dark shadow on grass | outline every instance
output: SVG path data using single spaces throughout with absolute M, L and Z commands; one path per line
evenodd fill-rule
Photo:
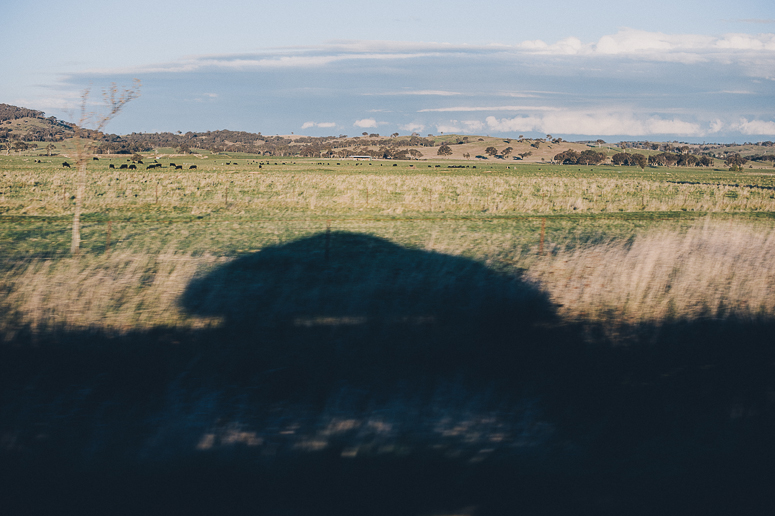
M 516 277 L 499 274 L 479 263 L 468 259 L 420 250 L 407 249 L 382 239 L 358 234 L 334 232 L 275 247 L 236 260 L 191 283 L 182 300 L 183 305 L 190 313 L 224 318 L 225 345 L 254 356 L 259 363 L 283 376 L 282 368 L 299 371 L 292 384 L 304 386 L 302 390 L 344 380 L 363 384 L 371 390 L 383 379 L 387 386 L 399 380 L 414 382 L 444 374 L 491 380 L 501 374 L 501 365 L 512 355 L 524 352 L 524 345 L 534 340 L 536 325 L 550 323 L 555 315 L 546 295 Z
M 0 349 L 0 476 L 0 482 L 16 492 L 7 505 L 17 513 L 58 512 L 96 513 L 363 514 L 753 514 L 769 503 L 775 453 L 775 353 L 773 320 L 694 321 L 635 328 L 626 348 L 605 340 L 589 341 L 594 332 L 558 321 L 547 297 L 531 285 L 465 258 L 401 247 L 381 239 L 350 233 L 330 233 L 296 241 L 231 261 L 190 283 L 181 301 L 190 313 L 224 319 L 220 328 L 186 332 L 161 329 L 115 337 L 96 332 L 59 332 L 37 337 L 35 348 L 23 334 Z

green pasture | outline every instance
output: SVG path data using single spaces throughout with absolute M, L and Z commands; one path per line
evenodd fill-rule
M 201 157 L 193 155 L 158 158 L 163 168 L 148 171 L 149 158 L 135 170 L 118 170 L 119 166 L 132 163 L 125 157 L 89 161 L 82 234 L 85 252 L 123 249 L 138 252 L 184 251 L 198 254 L 237 255 L 322 232 L 327 228 L 372 234 L 412 248 L 435 248 L 484 260 L 509 260 L 539 246 L 542 224 L 546 248 L 628 236 L 655 224 L 690 225 L 699 217 L 760 219 L 769 224 L 775 211 L 775 175 L 757 170 L 737 174 L 721 169 L 646 168 L 602 166 L 590 167 L 509 163 L 498 160 L 412 161 L 279 158 L 232 154 Z M 62 167 L 63 157 L 0 156 L 0 245 L 5 255 L 64 254 L 69 249 L 71 218 L 73 214 L 76 171 Z M 174 171 L 171 163 L 184 166 Z

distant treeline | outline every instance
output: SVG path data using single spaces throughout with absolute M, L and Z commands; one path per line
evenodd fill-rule
M 12 120 L 29 117 L 30 118 L 44 118 L 44 112 L 15 106 L 6 104 L 0 104 L 0 122 L 3 122 L 7 120 Z
M 367 134 L 353 138 L 346 135 L 317 137 L 299 137 L 265 136 L 260 133 L 225 130 L 198 132 L 131 133 L 126 135 L 104 134 L 84 129 L 84 137 L 99 139 L 97 152 L 101 154 L 129 154 L 149 152 L 157 148 L 172 148 L 181 153 L 195 153 L 201 151 L 247 153 L 268 156 L 330 157 L 340 158 L 355 154 L 377 158 L 410 159 L 422 157 L 423 153 L 418 148 L 436 146 L 431 136 L 424 138 L 415 133 L 410 136 Z M 58 142 L 74 136 L 76 125 L 45 116 L 44 112 L 0 103 L 0 142 L 8 146 L 24 142 Z M 644 141 L 618 143 L 621 150 L 626 148 L 663 151 L 648 158 L 650 164 L 689 166 L 708 166 L 714 158 L 729 159 L 735 152 L 724 148 L 737 144 L 707 144 L 691 146 L 677 142 L 660 143 Z M 599 164 L 607 159 L 606 154 L 589 149 L 581 152 L 568 150 L 555 156 L 553 160 L 568 164 Z M 562 138 L 553 138 L 548 134 L 546 140 L 520 137 L 519 142 L 530 142 L 532 147 L 538 148 L 541 143 L 562 143 Z M 21 128 L 10 121 L 31 117 L 38 121 L 28 127 Z M 641 164 L 629 154 L 623 153 L 617 159 L 623 164 Z M 772 155 L 747 156 L 752 161 L 775 160 Z M 767 147 L 775 146 L 771 140 L 748 145 Z M 469 144 L 469 137 L 465 136 L 453 144 Z M 604 144 L 602 139 L 587 144 Z M 522 153 L 523 158 L 531 153 Z
M 9 127 L 0 127 L 0 142 L 16 141 L 29 142 L 54 142 L 61 141 L 72 136 L 74 132 L 72 125 L 58 120 L 54 116 L 46 118 L 44 112 L 0 103 L 0 123 L 26 118 L 34 118 L 43 123 L 26 128 L 22 131 Z
M 321 137 L 305 137 L 287 138 L 279 136 L 265 136 L 260 133 L 252 133 L 241 131 L 220 130 L 216 131 L 177 133 L 132 133 L 124 136 L 108 135 L 103 137 L 97 152 L 106 153 L 125 153 L 144 152 L 161 147 L 173 148 L 182 153 L 194 153 L 201 150 L 213 152 L 237 152 L 275 156 L 332 157 L 343 157 L 353 154 L 391 158 L 406 159 L 417 156 L 418 152 L 412 153 L 406 148 L 417 147 L 433 147 L 436 143 L 431 139 L 414 135 L 407 137 L 381 137 L 375 134 L 356 142 L 345 135 Z

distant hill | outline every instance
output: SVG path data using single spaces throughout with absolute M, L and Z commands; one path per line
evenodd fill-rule
M 552 162 L 558 156 L 567 151 L 580 153 L 590 148 L 609 156 L 626 148 L 649 155 L 661 152 L 702 155 L 723 159 L 736 152 L 753 161 L 772 161 L 775 151 L 773 142 L 734 144 L 698 144 L 638 141 L 608 144 L 600 140 L 569 142 L 559 138 L 504 138 L 485 136 L 446 134 L 423 137 L 416 133 L 409 136 L 371 134 L 312 137 L 299 135 L 265 136 L 260 133 L 225 130 L 194 132 L 181 132 L 133 133 L 122 135 L 97 133 L 87 130 L 85 136 L 98 139 L 97 154 L 128 154 L 152 152 L 159 149 L 172 149 L 180 154 L 206 152 L 255 155 L 345 158 L 351 155 L 367 155 L 376 158 L 401 159 L 478 159 L 532 162 Z M 41 111 L 0 103 L 0 144 L 8 142 L 60 142 L 74 136 L 74 124 L 49 117 Z
M 43 118 L 45 112 L 0 103 L 0 122 L 4 122 L 8 120 L 13 120 L 27 117 L 34 118 Z
M 45 112 L 6 104 L 0 104 L 0 142 L 4 142 L 9 140 L 30 142 L 59 142 L 74 135 L 73 124 L 59 120 L 55 117 L 45 117 Z

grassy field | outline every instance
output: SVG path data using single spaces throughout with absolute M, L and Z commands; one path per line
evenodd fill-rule
M 0 156 L 0 454 L 5 485 L 53 493 L 49 502 L 14 496 L 14 510 L 74 508 L 82 513 L 106 511 L 120 498 L 127 512 L 217 511 L 271 514 L 508 514 L 519 508 L 528 513 L 653 514 L 748 512 L 771 501 L 767 487 L 774 475 L 775 364 L 775 174 L 765 169 L 746 170 L 566 166 L 474 160 L 392 162 L 227 156 L 164 156 L 161 170 L 115 170 L 127 157 L 90 161 L 80 256 L 69 256 L 75 172 L 61 167 L 62 157 Z M 139 490 L 151 493 L 149 505 L 130 494 Z M 92 494 L 81 502 L 66 495 L 79 490 Z

